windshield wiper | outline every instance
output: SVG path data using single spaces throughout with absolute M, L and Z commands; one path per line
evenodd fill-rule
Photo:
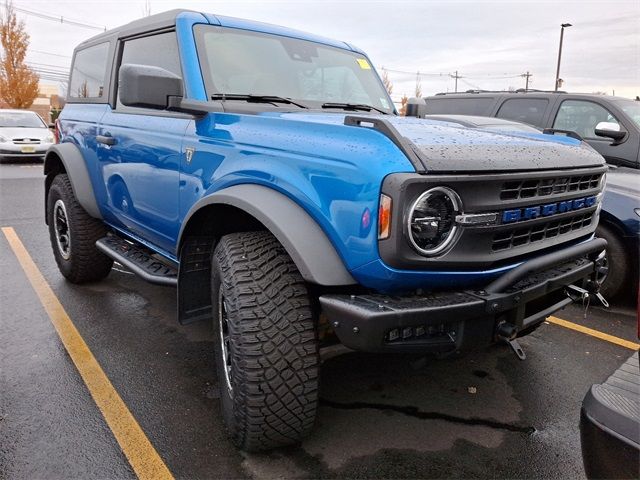
M 388 112 L 370 105 L 365 104 L 343 103 L 339 103 L 329 102 L 322 104 L 322 108 L 333 108 L 349 110 L 356 110 L 369 111 L 374 110 L 387 116 Z
M 258 103 L 279 103 L 295 105 L 296 107 L 307 109 L 308 107 L 289 98 L 271 95 L 262 95 L 240 94 L 228 94 L 220 93 L 211 95 L 211 99 L 224 101 L 229 100 L 237 100 Z

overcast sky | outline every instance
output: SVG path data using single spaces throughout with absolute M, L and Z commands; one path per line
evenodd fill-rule
M 377 68 L 386 67 L 394 84 L 393 98 L 406 94 L 412 97 L 415 87 L 415 74 L 394 72 L 422 72 L 422 95 L 454 90 L 454 81 L 449 75 L 457 70 L 462 77 L 458 85 L 459 90 L 474 88 L 491 89 L 522 88 L 526 79 L 517 76 L 528 71 L 532 73 L 530 88 L 553 89 L 561 22 L 574 24 L 565 31 L 561 73 L 565 90 L 579 92 L 602 91 L 632 98 L 640 94 L 640 0 L 590 1 L 509 1 L 451 0 L 447 1 L 303 0 L 255 0 L 201 1 L 150 0 L 151 12 L 156 13 L 174 8 L 187 8 L 283 25 L 353 43 L 366 51 Z M 13 0 L 16 7 L 111 28 L 142 17 L 146 0 Z M 57 71 L 68 67 L 74 45 L 100 31 L 44 19 L 18 11 L 19 17 L 25 21 L 32 40 L 28 59 L 37 68 Z

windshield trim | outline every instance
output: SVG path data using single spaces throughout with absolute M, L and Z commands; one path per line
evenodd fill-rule
M 390 106 L 386 111 L 392 115 L 397 115 L 397 111 L 394 104 L 385 87 L 377 71 L 368 57 L 365 53 L 347 48 L 346 43 L 344 48 L 303 38 L 294 37 L 287 35 L 268 32 L 256 31 L 237 27 L 205 24 L 196 24 L 193 28 L 196 47 L 196 51 L 207 97 L 207 101 L 212 101 L 212 96 L 224 93 L 217 90 L 209 73 L 210 69 L 209 59 L 205 53 L 205 49 L 203 37 L 208 29 L 227 30 L 233 30 L 259 36 L 266 36 L 287 38 L 299 41 L 320 45 L 324 48 L 342 51 L 357 56 L 366 58 L 370 65 L 376 81 L 380 88 L 380 92 L 384 95 Z M 303 99 L 292 97 L 286 97 L 295 102 L 306 106 L 310 109 L 322 109 L 321 105 L 329 100 L 315 100 Z M 285 104 L 280 104 L 274 107 L 284 109 L 291 108 L 291 105 Z M 245 95 L 251 95 L 250 92 Z

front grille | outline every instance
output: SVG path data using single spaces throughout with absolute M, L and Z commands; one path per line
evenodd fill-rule
M 40 139 L 34 138 L 21 138 L 19 139 L 13 139 L 13 143 L 16 144 L 21 145 L 38 144 L 41 142 Z
M 576 192 L 590 189 L 597 188 L 603 174 L 595 174 L 565 177 L 509 181 L 504 183 L 501 190 L 500 195 L 500 200 L 513 200 L 540 197 L 558 194 Z
M 529 227 L 511 229 L 497 233 L 493 236 L 492 249 L 494 252 L 522 246 L 567 234 L 590 226 L 595 212 L 592 211 L 584 213 L 580 213 L 560 220 L 552 220 Z

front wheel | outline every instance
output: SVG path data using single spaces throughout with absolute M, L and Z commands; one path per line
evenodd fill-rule
M 628 289 L 632 291 L 634 280 L 632 277 L 632 260 L 627 256 L 625 246 L 621 238 L 610 228 L 601 224 L 596 231 L 596 236 L 607 240 L 605 265 L 608 269 L 607 274 L 598 280 L 601 282 L 600 293 L 606 298 L 615 298 Z
M 229 234 L 221 238 L 215 249 L 212 261 L 212 301 L 215 320 L 214 329 L 216 362 L 223 414 L 227 428 L 235 444 L 244 451 L 259 451 L 296 443 L 309 433 L 314 424 L 318 400 L 319 355 L 313 317 L 307 290 L 303 279 L 293 262 L 279 242 L 268 231 Z

